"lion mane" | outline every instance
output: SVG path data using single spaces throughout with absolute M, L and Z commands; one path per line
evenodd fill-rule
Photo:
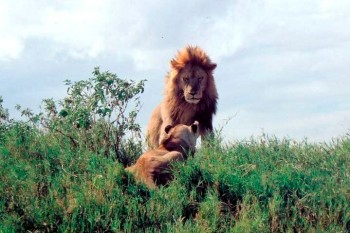
M 148 188 L 152 189 L 156 188 L 158 184 L 167 184 L 172 179 L 172 175 L 169 169 L 170 167 L 170 163 L 175 160 L 180 161 L 187 159 L 189 151 L 193 155 L 195 151 L 196 141 L 199 135 L 198 132 L 198 121 L 189 126 L 181 124 L 174 126 L 169 125 L 165 127 L 164 131 L 166 135 L 160 144 L 157 149 L 150 150 L 139 157 L 135 164 L 125 169 L 134 175 L 136 180 L 144 183 Z
M 168 125 L 184 124 L 188 125 L 195 121 L 199 121 L 199 133 L 203 138 L 213 131 L 212 119 L 217 109 L 217 105 L 218 95 L 213 75 L 216 65 L 200 47 L 188 46 L 179 52 L 170 62 L 170 70 L 167 75 L 165 81 L 165 86 L 164 97 L 161 103 L 155 109 L 152 114 L 148 125 L 147 134 L 147 143 L 149 148 L 156 148 L 162 140 L 164 136 L 164 127 Z

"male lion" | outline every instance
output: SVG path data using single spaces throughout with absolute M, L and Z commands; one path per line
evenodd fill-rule
M 194 153 L 195 151 L 196 141 L 199 135 L 198 132 L 198 122 L 195 122 L 189 126 L 181 124 L 174 126 L 169 125 L 164 129 L 166 134 L 165 138 L 162 141 L 157 149 L 151 150 L 141 155 L 134 165 L 125 169 L 134 174 L 136 179 L 146 184 L 149 188 L 153 189 L 157 187 L 156 184 L 165 184 L 173 177 L 169 171 L 170 162 L 176 160 L 185 160 L 188 156 L 188 152 Z
M 179 51 L 176 57 L 170 61 L 171 68 L 166 77 L 166 83 L 163 101 L 159 104 L 153 112 L 148 126 L 147 135 L 148 148 L 156 148 L 164 137 L 163 129 L 168 125 L 184 124 L 188 125 L 195 121 L 199 121 L 199 133 L 202 137 L 213 131 L 212 121 L 213 115 L 216 113 L 218 96 L 212 70 L 216 69 L 216 64 L 212 62 L 205 52 L 201 48 L 197 47 L 187 46 L 183 50 Z

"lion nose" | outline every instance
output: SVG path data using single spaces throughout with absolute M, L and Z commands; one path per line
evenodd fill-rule
M 196 93 L 196 91 L 191 90 L 189 94 L 193 95 L 193 97 Z

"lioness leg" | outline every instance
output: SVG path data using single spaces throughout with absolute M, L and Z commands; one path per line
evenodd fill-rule
M 182 154 L 180 152 L 172 151 L 173 152 L 169 152 L 162 156 L 154 156 L 148 159 L 143 168 L 141 177 L 140 177 L 143 183 L 145 183 L 147 187 L 151 189 L 155 189 L 157 187 L 156 184 L 165 184 L 170 180 L 172 176 L 170 172 L 168 171 L 169 167 L 170 166 L 168 166 L 171 161 L 178 160 L 182 158 Z
M 142 181 L 149 189 L 156 189 L 157 187 L 154 181 L 154 179 L 153 175 L 149 175 L 149 176 L 143 178 Z
M 159 158 L 161 159 L 165 162 L 169 163 L 171 161 L 182 160 L 183 158 L 182 153 L 176 151 L 172 151 L 167 153 L 161 157 Z
M 154 182 L 158 185 L 166 185 L 169 181 L 173 179 L 173 176 L 171 170 L 169 170 L 169 164 L 173 161 L 182 159 L 182 155 L 180 152 L 172 151 L 171 151 L 162 156 L 158 156 L 156 159 L 156 163 L 153 164 L 156 165 L 156 166 L 154 170 Z

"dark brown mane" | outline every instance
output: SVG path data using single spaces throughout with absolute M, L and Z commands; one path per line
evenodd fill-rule
M 200 48 L 196 46 L 188 46 L 178 52 L 177 56 L 171 60 L 171 64 L 174 72 L 170 72 L 167 76 L 167 81 L 168 85 L 165 94 L 167 100 L 169 104 L 171 115 L 175 118 L 177 118 L 176 115 L 179 114 L 178 109 L 182 109 L 187 111 L 191 111 L 198 112 L 200 115 L 209 116 L 216 113 L 217 108 L 216 108 L 218 96 L 213 76 L 213 70 L 216 66 L 216 64 L 212 62 L 207 54 Z M 203 99 L 199 104 L 195 105 L 187 103 L 184 98 L 182 90 L 179 85 L 176 84 L 178 77 L 178 72 L 188 64 L 196 65 L 204 68 L 208 73 L 208 83 L 207 90 L 203 93 L 205 97 Z M 189 119 L 190 121 L 185 123 L 187 124 L 191 123 L 192 119 Z
M 201 67 L 207 71 L 211 71 L 216 68 L 216 64 L 212 62 L 206 53 L 200 48 L 196 46 L 195 47 L 191 46 L 186 46 L 183 50 L 179 51 L 176 57 L 171 60 L 171 64 L 174 69 L 179 70 L 183 69 L 187 64 L 196 65 L 200 66 Z

